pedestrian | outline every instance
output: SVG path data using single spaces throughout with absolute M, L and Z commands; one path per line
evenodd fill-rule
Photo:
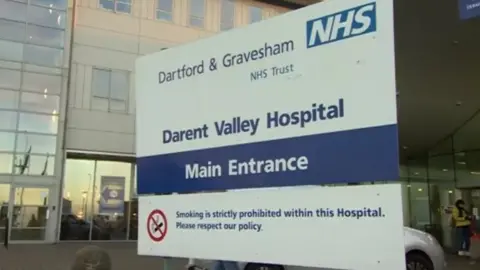
M 470 256 L 471 236 L 472 236 L 470 227 L 471 225 L 472 216 L 469 213 L 465 208 L 465 203 L 461 198 L 455 202 L 455 206 L 452 210 L 452 220 L 456 234 L 457 241 L 458 247 L 458 256 Z

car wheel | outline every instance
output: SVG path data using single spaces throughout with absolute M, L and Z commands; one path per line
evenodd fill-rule
M 417 252 L 413 252 L 406 255 L 406 269 L 409 270 L 434 270 L 433 264 L 427 255 Z
M 280 265 L 267 264 L 249 263 L 245 266 L 244 270 L 284 270 L 284 267 Z

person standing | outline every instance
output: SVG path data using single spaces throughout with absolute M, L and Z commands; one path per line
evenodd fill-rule
M 465 208 L 465 203 L 462 199 L 456 200 L 455 206 L 452 210 L 452 220 L 456 233 L 457 240 L 458 246 L 458 256 L 470 256 L 471 234 L 471 223 L 472 217 Z

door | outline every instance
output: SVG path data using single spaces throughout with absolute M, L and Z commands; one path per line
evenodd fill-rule
M 55 241 L 56 216 L 51 210 L 55 210 L 53 194 L 51 186 L 21 185 L 17 185 L 13 184 L 10 191 L 10 196 L 8 209 L 9 223 L 9 234 L 10 242 L 37 242 L 42 243 Z
M 476 220 L 479 220 L 480 216 L 479 210 L 480 206 L 480 188 L 473 188 L 469 189 L 466 189 L 462 190 L 462 198 L 465 202 L 468 210 L 471 214 L 475 216 Z M 475 224 L 476 226 L 476 230 L 480 232 L 480 222 L 476 222 Z

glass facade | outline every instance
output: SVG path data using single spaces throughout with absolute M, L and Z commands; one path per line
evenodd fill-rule
M 403 187 L 404 225 L 432 233 L 446 248 L 451 248 L 453 236 L 450 224 L 449 207 L 453 205 L 457 199 L 462 198 L 466 201 L 473 213 L 479 216 L 480 200 L 480 116 L 478 112 L 474 117 L 453 133 L 433 147 L 426 153 L 414 159 L 408 159 L 406 163 L 400 166 L 400 181 Z M 381 184 L 387 182 L 377 182 L 375 183 L 361 183 L 364 184 Z
M 1 205 L 0 212 L 0 241 L 3 243 L 5 237 L 5 233 L 7 218 L 8 207 L 9 201 L 10 188 L 11 188 L 10 184 L 0 184 L 0 201 Z
M 403 180 L 408 184 L 409 218 L 406 225 L 423 230 L 431 231 L 447 248 L 452 246 L 452 238 L 449 220 L 448 207 L 454 204 L 455 200 L 461 197 L 466 200 L 473 212 L 478 212 L 480 204 L 480 114 L 477 114 L 453 133 L 435 146 L 423 156 L 408 160 L 405 168 L 407 175 Z
M 62 138 L 59 122 L 61 107 L 61 96 L 66 87 L 67 64 L 64 49 L 70 39 L 66 30 L 68 0 L 0 0 L 0 193 L 1 206 L 0 217 L 0 238 L 4 236 L 2 232 L 6 226 L 6 217 L 10 218 L 10 240 L 43 241 L 57 240 L 54 222 L 61 224 L 60 240 L 133 240 L 137 238 L 137 204 L 135 184 L 134 164 L 130 162 L 71 159 L 67 159 L 64 175 L 55 175 L 55 167 L 62 167 L 55 158 L 60 156 L 59 142 Z M 130 72 L 110 68 L 91 66 L 92 79 L 90 97 L 90 105 L 94 110 L 112 113 L 130 114 Z M 206 25 L 208 1 L 200 0 L 188 0 L 186 5 L 175 5 L 175 1 L 155 0 L 155 19 L 174 23 L 175 9 L 181 9 L 188 15 L 188 24 L 195 28 L 229 29 L 235 27 L 235 2 L 220 0 L 214 12 L 219 14 L 217 25 Z M 98 9 L 108 12 L 119 13 L 123 16 L 133 15 L 134 0 L 98 0 Z M 248 11 L 248 22 L 255 22 L 263 19 L 263 9 L 252 6 Z M 49 207 L 61 208 L 60 220 L 45 217 Z M 61 207 L 56 200 L 61 195 Z M 18 183 L 17 179 L 21 179 L 26 182 Z M 52 184 L 52 176 L 56 182 Z M 26 177 L 12 177 L 22 175 Z
M 62 214 L 60 240 L 132 240 L 137 240 L 137 202 L 134 190 L 134 178 L 135 164 L 127 162 L 74 159 L 67 159 L 66 165 L 65 182 L 62 203 Z
M 0 174 L 49 175 L 53 175 L 58 131 L 58 116 L 60 109 L 60 95 L 63 83 L 62 73 L 63 57 L 63 49 L 65 42 L 65 20 L 67 4 L 67 0 L 0 0 L 0 120 Z

